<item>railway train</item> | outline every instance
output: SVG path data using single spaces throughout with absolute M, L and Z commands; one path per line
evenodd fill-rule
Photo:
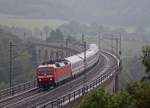
M 54 62 L 51 61 L 37 66 L 36 73 L 36 77 L 37 83 L 39 88 L 45 88 L 47 89 L 51 87 L 54 87 L 61 84 L 66 82 L 84 73 L 85 68 L 88 69 L 92 66 L 98 62 L 99 58 L 99 50 L 96 44 L 89 44 L 89 46 L 87 50 L 86 51 L 86 67 L 84 67 L 84 52 L 68 57 L 63 60 Z

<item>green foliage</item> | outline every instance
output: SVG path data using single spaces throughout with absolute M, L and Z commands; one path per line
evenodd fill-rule
M 134 97 L 133 99 L 131 95 L 130 97 L 130 95 L 126 90 L 122 90 L 120 91 L 119 92 L 114 94 L 110 96 L 110 98 L 107 108 L 136 108 Z
M 71 34 L 76 34 L 84 32 L 82 30 L 82 26 L 80 25 L 81 24 L 75 21 L 71 21 L 70 23 L 61 25 L 59 28 L 66 33 Z
M 82 101 L 81 104 L 76 108 L 100 108 L 98 107 L 104 108 L 108 108 L 106 106 L 108 102 L 108 96 L 103 88 L 99 87 L 96 89 L 95 89 L 87 95 L 85 97 Z
M 94 90 L 93 90 L 84 97 L 80 104 L 76 107 L 74 108 L 150 108 L 150 83 L 149 81 L 145 81 L 143 82 L 130 82 L 126 85 L 124 89 L 123 89 L 118 92 L 111 95 L 105 92 L 104 88 L 99 87 Z
M 27 51 L 22 51 L 24 52 L 19 52 L 20 55 L 15 59 L 14 60 L 14 66 L 13 70 L 15 73 L 14 79 L 14 83 L 18 84 L 19 83 L 26 81 L 27 81 L 32 77 L 30 76 L 29 78 L 28 74 L 32 72 L 32 65 L 30 61 L 31 56 L 29 54 Z M 32 78 L 33 80 L 33 75 Z
M 70 21 L 72 22 L 66 23 L 64 24 L 59 27 L 59 29 L 61 29 L 64 33 L 69 34 L 76 35 L 76 36 L 82 33 L 83 32 L 87 34 L 85 35 L 89 35 L 91 37 L 97 35 L 98 32 L 103 32 L 104 31 L 104 27 L 97 24 L 98 23 L 93 23 L 89 25 L 85 24 L 81 24 L 81 23 L 74 21 Z
M 50 33 L 50 37 L 47 38 L 47 41 L 56 40 L 64 41 L 62 40 L 64 40 L 64 36 L 62 32 L 58 29 L 54 30 L 53 29 Z
M 4 88 L 8 88 L 8 84 L 6 82 L 2 82 L 1 80 L 0 85 L 0 90 Z
M 73 42 L 77 42 L 77 39 L 73 37 L 70 35 L 68 35 L 66 39 L 67 39 L 69 43 Z
M 141 82 L 132 82 L 128 83 L 126 87 L 125 88 L 127 91 L 136 101 L 137 108 L 150 108 L 150 81 L 145 81 Z
M 13 57 L 12 64 L 13 64 L 12 69 L 13 70 L 12 74 L 12 78 L 13 84 L 17 84 L 23 82 L 33 79 L 33 66 L 31 62 L 31 55 L 28 50 L 28 49 L 25 44 L 24 44 L 22 40 L 21 40 L 16 36 L 2 30 L 0 30 L 0 75 L 0 88 L 8 87 L 7 86 L 9 83 L 9 59 L 10 61 L 9 54 L 9 42 L 12 41 L 12 43 L 16 45 L 12 48 L 13 54 L 12 52 Z M 30 75 L 32 76 L 29 76 Z
M 147 45 L 143 47 L 142 50 L 142 56 L 141 57 L 143 65 L 145 66 L 145 70 L 148 75 L 150 75 L 150 46 Z
M 36 66 L 36 57 L 37 59 L 36 54 L 36 49 L 34 43 L 33 45 L 33 41 L 37 40 L 32 37 L 29 37 L 27 40 L 26 45 L 26 49 L 28 52 L 30 56 L 30 63 L 34 66 Z
M 0 78 L 1 76 L 0 81 L 8 81 L 8 77 L 9 73 L 8 75 L 9 67 L 9 41 L 18 42 L 16 41 L 20 42 L 20 40 L 15 36 L 11 34 L 4 32 L 1 30 L 0 33 L 0 75 L 1 73 Z

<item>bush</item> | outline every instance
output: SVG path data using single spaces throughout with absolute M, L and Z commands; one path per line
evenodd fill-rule
M 103 89 L 105 88 L 99 87 L 98 88 L 93 90 L 93 91 L 86 95 L 79 106 L 76 107 L 79 108 L 99 108 L 101 105 L 101 108 L 106 108 L 107 102 L 108 104 L 108 99 L 109 99 L 107 94 L 105 90 Z
M 124 88 L 118 92 L 111 95 L 107 93 L 106 92 L 103 87 L 99 87 L 93 90 L 85 96 L 79 105 L 74 108 L 150 108 L 150 81 L 146 81 L 140 82 L 136 81 L 138 82 L 131 82 L 126 85 L 125 88 Z

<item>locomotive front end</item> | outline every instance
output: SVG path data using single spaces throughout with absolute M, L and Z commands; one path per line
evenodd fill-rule
M 53 73 L 54 69 L 52 66 L 48 65 L 41 65 L 39 66 L 38 66 L 36 74 L 37 74 L 37 79 L 38 87 L 41 88 L 49 88 L 50 86 L 54 86 L 55 85 L 54 80 L 54 71 Z

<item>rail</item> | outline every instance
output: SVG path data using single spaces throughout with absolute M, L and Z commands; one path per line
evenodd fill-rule
M 5 89 L 0 91 L 0 99 L 2 99 L 6 97 L 14 95 L 20 92 L 21 91 L 22 92 L 36 87 L 36 85 L 37 85 L 35 80 L 34 80 L 20 84 L 17 85 L 10 88 Z
M 84 86 L 79 89 L 65 95 L 55 100 L 51 101 L 48 102 L 43 104 L 44 105 L 36 106 L 31 107 L 33 108 L 59 108 L 73 101 L 82 96 L 96 87 L 103 84 L 109 79 L 113 77 L 113 76 L 119 72 L 120 68 L 121 67 L 117 65 L 115 66 L 110 70 L 107 71 L 94 80 Z

